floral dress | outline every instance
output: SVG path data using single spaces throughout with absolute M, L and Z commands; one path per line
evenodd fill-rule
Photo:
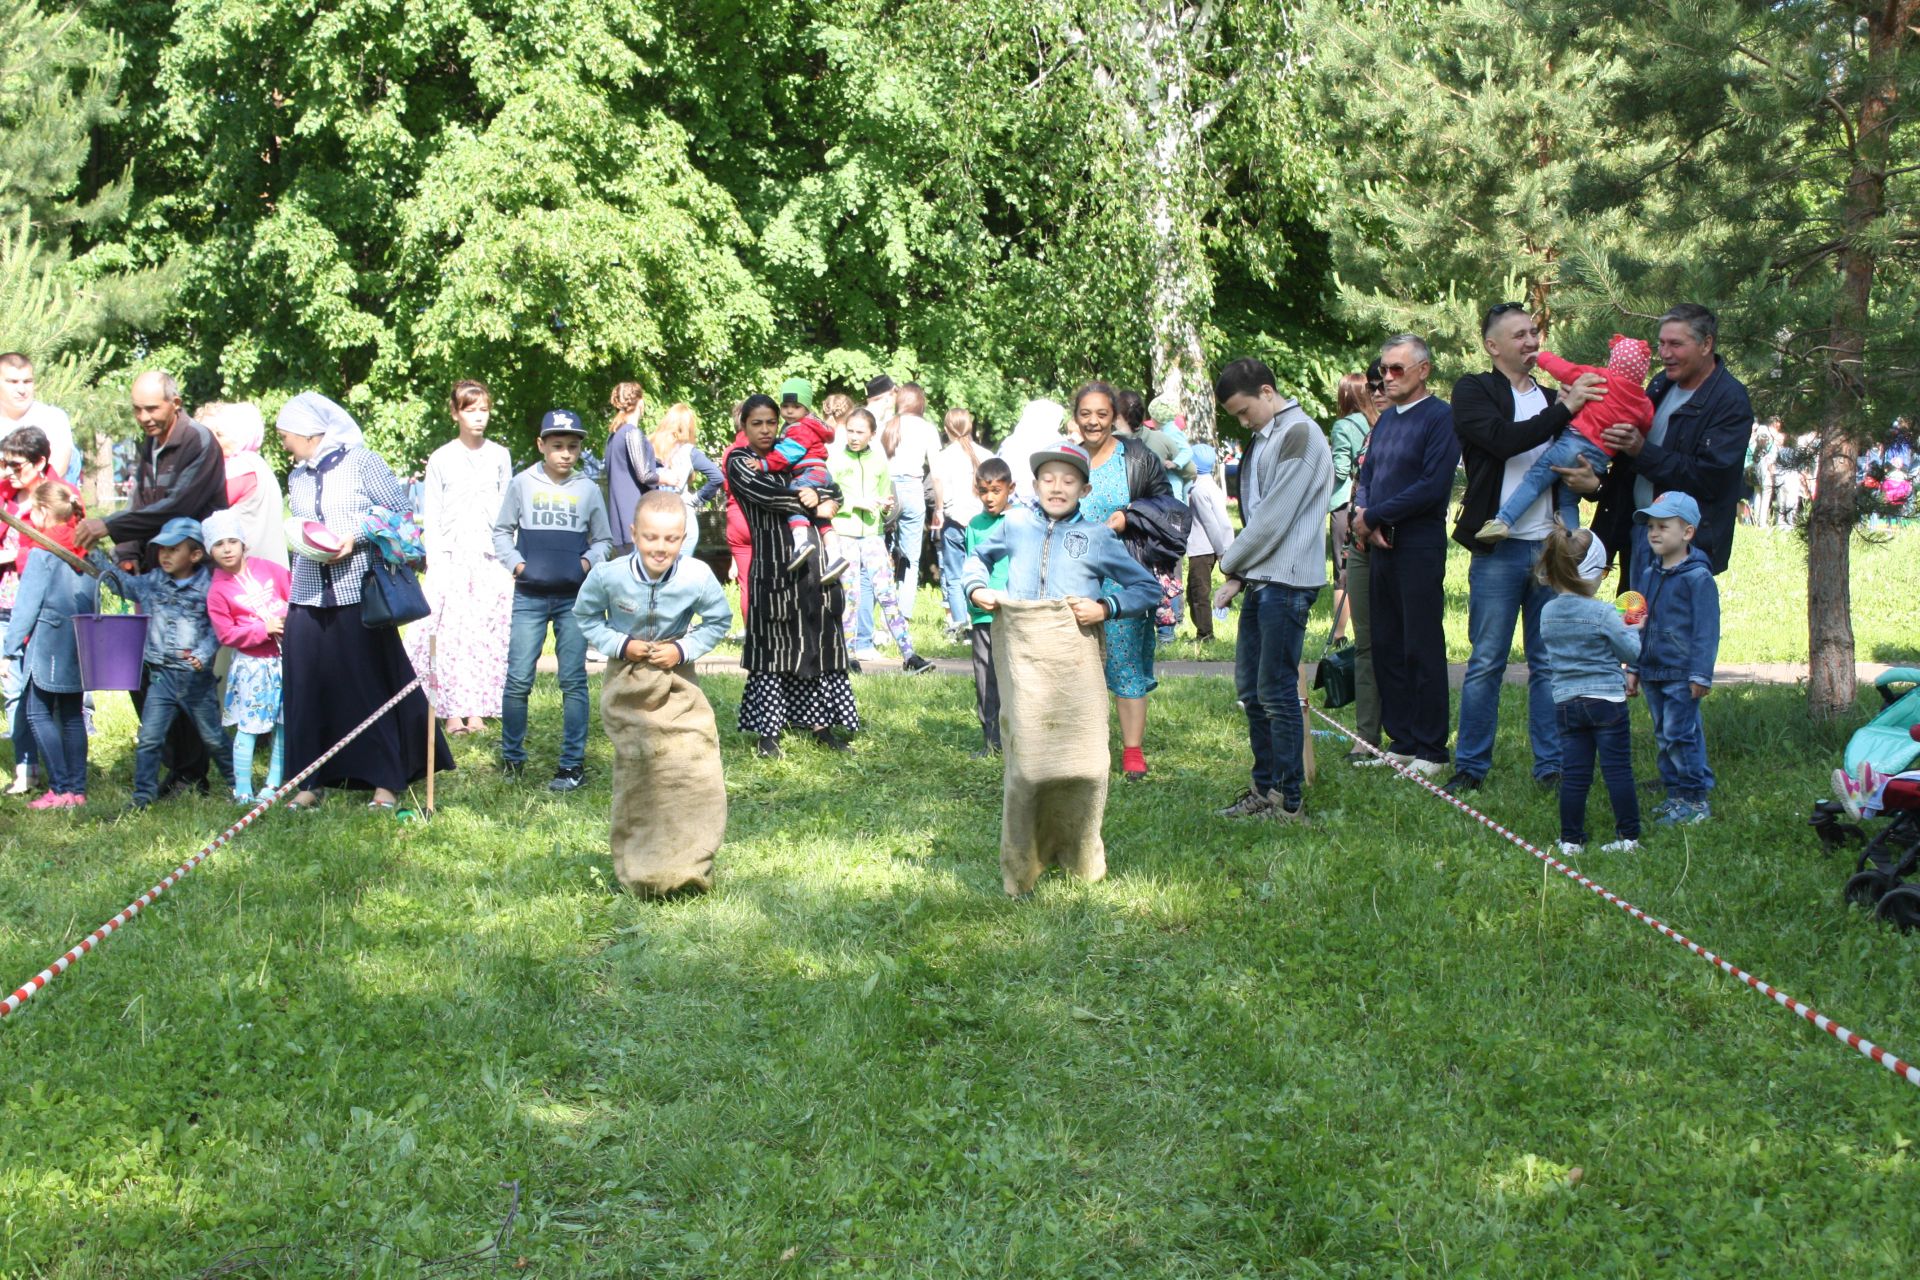
M 1105 625 L 1105 675 L 1110 694 L 1122 698 L 1143 698 L 1157 688 L 1154 667 L 1156 641 L 1154 616 L 1111 619 Z M 1105 522 L 1111 515 L 1126 508 L 1131 501 L 1124 448 L 1117 444 L 1106 462 L 1093 470 L 1091 477 L 1092 491 L 1081 501 L 1080 510 L 1090 519 Z M 1108 582 L 1105 589 L 1112 590 L 1117 586 Z
M 493 554 L 492 527 L 513 474 L 508 449 L 491 440 L 472 450 L 457 439 L 435 450 L 426 469 L 419 515 L 427 546 L 428 568 L 422 583 L 433 613 L 405 631 L 404 644 L 416 670 L 423 673 L 430 700 L 439 716 L 453 719 L 500 716 L 507 666 L 514 581 Z

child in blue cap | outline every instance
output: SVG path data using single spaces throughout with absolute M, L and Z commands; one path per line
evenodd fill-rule
M 1651 558 L 1637 568 L 1634 586 L 1645 598 L 1647 611 L 1640 657 L 1629 677 L 1629 693 L 1637 686 L 1646 697 L 1658 751 L 1658 770 L 1668 796 L 1654 818 L 1656 826 L 1692 825 L 1710 817 L 1708 794 L 1715 782 L 1707 759 L 1700 703 L 1711 691 L 1720 631 L 1719 600 L 1708 557 L 1692 545 L 1701 514 L 1696 499 L 1673 490 L 1658 495 L 1652 504 L 1635 512 L 1634 521 L 1644 525 Z
M 137 575 L 113 566 L 103 570 L 102 579 L 149 617 L 143 656 L 145 692 L 141 703 L 131 810 L 145 809 L 157 796 L 163 744 L 176 717 L 186 715 L 230 789 L 234 783 L 228 744 L 223 729 L 212 662 L 219 647 L 208 612 L 208 595 L 212 580 L 200 521 L 176 516 L 147 541 L 157 552 L 159 567 Z

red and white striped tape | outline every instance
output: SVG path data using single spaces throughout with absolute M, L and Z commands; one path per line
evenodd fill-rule
M 1920 1086 L 1920 1066 L 1909 1063 L 1698 944 L 1496 822 L 1411 769 L 1405 768 L 1379 749 L 1358 739 L 1353 733 L 1309 701 L 1301 704 L 1362 750 L 1381 758 L 1384 764 L 1530 854 L 1569 879 L 1734 978 L 1806 1020 L 1910 1084 Z
M 283 796 L 295 791 L 301 783 L 422 684 L 422 678 L 418 676 L 293 778 L 259 803 L 133 902 L 0 1002 L 0 1019 L 13 1014 L 57 976 L 138 915 L 155 900 L 214 853 L 255 822 Z

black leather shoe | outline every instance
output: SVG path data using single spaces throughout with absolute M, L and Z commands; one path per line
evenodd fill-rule
M 852 751 L 851 745 L 845 740 L 835 734 L 828 728 L 812 730 L 812 737 L 821 746 L 831 751 L 844 753 Z
M 1484 784 L 1484 778 L 1462 772 L 1455 772 L 1441 788 L 1448 794 L 1458 796 L 1480 789 Z
M 778 735 L 759 735 L 757 742 L 756 751 L 761 758 L 775 759 L 782 758 L 784 754 Z
M 1537 786 L 1544 792 L 1557 793 L 1560 788 L 1561 780 L 1561 773 L 1555 772 L 1549 774 L 1537 776 L 1535 780 Z

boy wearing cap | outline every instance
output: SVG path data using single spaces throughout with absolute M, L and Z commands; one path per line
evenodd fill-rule
M 559 762 L 548 790 L 565 793 L 584 785 L 584 759 L 589 718 L 584 636 L 573 614 L 574 599 L 592 567 L 603 559 L 613 543 L 606 506 L 597 484 L 577 471 L 585 437 L 578 415 L 551 409 L 541 420 L 538 445 L 543 460 L 513 477 L 493 529 L 494 554 L 513 576 L 515 588 L 502 712 L 501 755 L 503 773 L 516 778 L 524 773 L 528 699 L 549 626 L 553 632 L 563 706 L 563 733 Z
M 1715 781 L 1707 759 L 1700 703 L 1711 691 L 1720 629 L 1719 600 L 1708 556 L 1692 544 L 1701 515 L 1698 503 L 1688 494 L 1670 490 L 1635 512 L 1634 521 L 1644 525 L 1651 559 L 1636 566 L 1634 586 L 1648 601 L 1641 654 L 1628 677 L 1629 694 L 1637 687 L 1645 694 L 1658 750 L 1657 764 L 1668 798 L 1656 811 L 1655 826 L 1693 825 L 1710 817 L 1708 795 Z
M 826 561 L 820 575 L 823 586 L 838 580 L 848 567 L 839 551 L 839 541 L 831 519 L 839 508 L 833 501 L 821 502 L 819 490 L 832 484 L 827 466 L 827 447 L 835 438 L 834 428 L 814 415 L 811 404 L 813 387 L 805 378 L 789 378 L 780 388 L 780 408 L 783 424 L 782 434 L 763 462 L 767 471 L 785 476 L 804 510 L 791 515 L 788 521 L 795 545 L 786 566 L 791 573 L 799 570 L 814 551 L 811 530 L 819 530 Z
M 213 663 L 218 647 L 206 604 L 211 581 L 200 521 L 175 516 L 146 542 L 158 554 L 158 568 L 136 574 L 112 565 L 103 570 L 102 579 L 149 617 L 143 657 L 147 685 L 137 743 L 131 810 L 145 809 L 157 796 L 163 746 L 175 719 L 184 713 L 230 789 L 234 782 L 228 744 L 222 729 Z

